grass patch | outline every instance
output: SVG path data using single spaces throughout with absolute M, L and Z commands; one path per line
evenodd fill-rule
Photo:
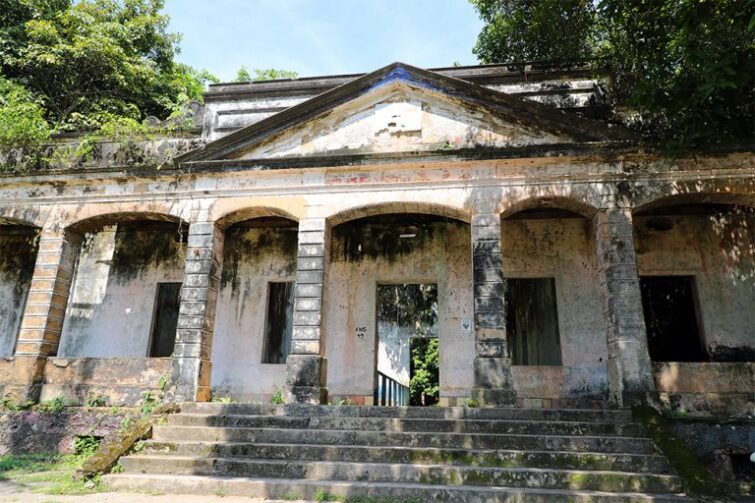
M 88 481 L 73 479 L 74 471 L 80 467 L 91 455 L 91 453 L 68 455 L 48 454 L 5 455 L 0 457 L 0 479 L 14 484 L 25 490 L 36 493 L 59 495 L 75 495 L 96 493 L 101 491 L 99 479 Z

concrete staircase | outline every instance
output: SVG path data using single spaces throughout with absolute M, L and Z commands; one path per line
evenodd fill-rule
M 287 499 L 303 499 L 396 502 L 669 502 L 694 501 L 682 495 L 682 484 L 641 426 L 632 422 L 628 410 L 573 410 L 377 407 L 188 403 L 164 425 L 155 426 L 153 438 L 137 453 L 121 459 L 124 472 L 105 476 L 105 483 L 113 489 L 150 492 L 220 494 Z

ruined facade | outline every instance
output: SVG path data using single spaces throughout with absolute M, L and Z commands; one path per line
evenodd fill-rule
M 348 400 L 358 404 L 400 403 L 407 383 L 407 345 L 416 337 L 438 337 L 441 405 L 458 405 L 473 400 L 486 404 L 558 407 L 626 405 L 650 398 L 678 411 L 732 416 L 752 414 L 755 365 L 755 165 L 752 151 L 701 152 L 671 158 L 642 147 L 629 131 L 598 119 L 604 84 L 585 69 L 473 67 L 429 71 L 395 63 L 372 74 L 211 86 L 195 136 L 156 141 L 150 148 L 184 151 L 175 158 L 129 165 L 114 155 L 97 164 L 0 176 L 0 386 L 15 399 L 82 398 L 91 392 L 106 395 L 111 404 L 133 403 L 162 379 L 175 399 L 205 401 L 217 394 L 244 401 L 265 400 L 282 389 L 290 401 L 317 402 Z M 421 319 L 380 307 L 381 289 L 409 296 L 413 288 L 433 293 Z

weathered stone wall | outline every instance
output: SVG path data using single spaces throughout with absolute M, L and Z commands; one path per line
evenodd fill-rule
M 13 355 L 23 312 L 30 285 L 38 247 L 38 231 L 32 228 L 19 226 L 3 225 L 0 221 L 0 357 L 9 357 Z
M 348 396 L 358 403 L 371 404 L 375 385 L 376 351 L 376 296 L 378 283 L 413 283 L 438 284 L 438 332 L 440 359 L 440 386 L 442 399 L 470 396 L 473 380 L 474 334 L 471 327 L 472 310 L 470 233 L 468 225 L 462 222 L 417 223 L 409 215 L 401 225 L 419 227 L 417 237 L 412 239 L 398 239 L 399 224 L 391 224 L 394 232 L 387 232 L 385 228 L 373 235 L 368 227 L 359 226 L 359 221 L 344 224 L 333 231 L 324 325 L 328 376 L 327 380 L 330 397 Z M 462 322 L 466 322 L 468 329 L 463 329 Z
M 755 360 L 755 245 L 755 213 L 740 215 L 673 215 L 664 217 L 672 227 L 668 230 L 653 230 L 652 217 L 636 217 L 636 245 L 639 271 L 640 275 L 687 275 L 695 277 L 701 334 L 706 350 L 714 361 Z
M 70 408 L 61 413 L 52 413 L 32 411 L 0 413 L 0 455 L 34 453 L 73 453 L 74 442 L 77 436 L 96 436 L 108 441 L 116 438 L 125 418 L 137 419 L 139 415 L 138 411 L 126 409 L 114 411 L 110 409 L 80 409 Z
M 144 392 L 151 391 L 156 393 L 161 379 L 165 379 L 171 374 L 171 358 L 58 358 L 47 358 L 44 370 L 44 378 L 40 400 L 45 401 L 60 397 L 68 403 L 85 404 L 88 395 L 104 397 L 108 405 L 117 406 L 132 406 L 138 404 Z
M 182 282 L 185 248 L 178 225 L 166 224 L 161 229 L 140 230 L 132 225 L 125 227 L 110 226 L 100 231 L 88 234 L 82 245 L 58 354 L 63 357 L 144 357 L 148 355 L 155 308 L 157 284 L 161 282 Z
M 275 387 L 283 388 L 286 372 L 286 364 L 262 364 L 267 311 L 268 283 L 272 281 L 294 281 L 296 268 L 298 227 L 293 223 L 285 228 L 280 226 L 251 228 L 236 225 L 226 231 L 224 253 L 212 356 L 213 362 L 212 386 L 214 395 L 230 396 L 237 400 L 269 400 Z
M 557 307 L 562 361 L 562 366 L 511 366 L 517 398 L 548 399 L 562 398 L 588 400 L 604 400 L 607 395 L 608 379 L 606 367 L 607 353 L 605 326 L 595 263 L 595 252 L 590 231 L 590 221 L 585 218 L 546 218 L 542 219 L 503 219 L 501 232 L 504 276 L 508 278 L 555 278 Z

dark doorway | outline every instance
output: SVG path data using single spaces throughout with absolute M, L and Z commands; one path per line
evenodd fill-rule
M 173 353 L 174 349 L 179 312 L 181 283 L 158 283 L 157 290 L 155 312 L 151 337 L 150 353 L 149 357 L 170 357 Z
M 437 326 L 437 284 L 383 284 L 377 286 L 377 349 L 375 403 L 379 405 L 397 406 L 402 405 L 431 405 L 438 401 L 439 387 Z
M 262 363 L 275 364 L 285 364 L 291 348 L 293 323 L 294 282 L 270 282 L 268 289 L 268 300 L 265 339 Z
M 561 365 L 562 363 L 554 278 L 506 279 L 507 286 L 506 295 L 508 306 L 506 319 L 507 333 L 511 351 L 512 365 Z
M 647 332 L 650 357 L 654 361 L 670 361 L 693 362 L 707 361 L 699 331 L 695 298 L 694 276 L 647 276 L 640 278 L 644 315 Z

